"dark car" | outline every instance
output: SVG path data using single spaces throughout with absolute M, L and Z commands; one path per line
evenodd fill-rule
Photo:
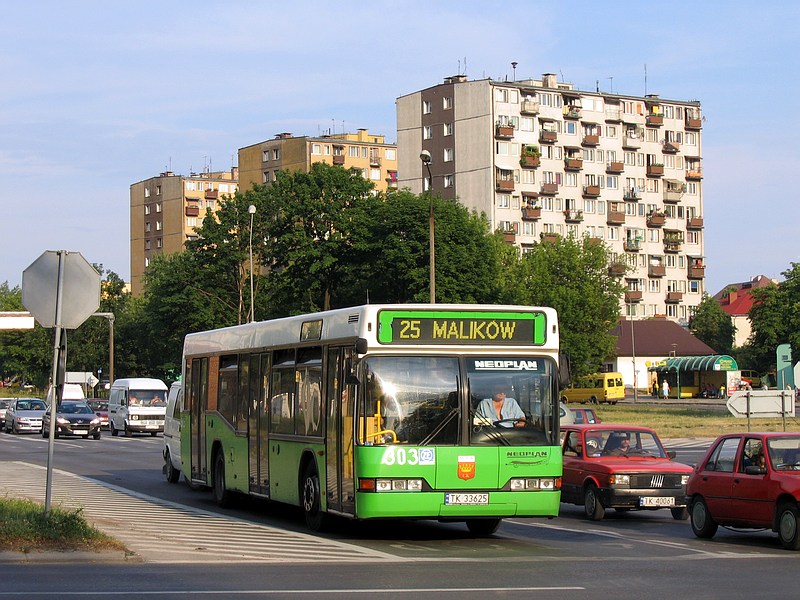
M 563 461 L 562 502 L 583 505 L 587 518 L 601 521 L 607 507 L 623 511 L 669 508 L 674 519 L 688 519 L 685 494 L 686 483 L 692 471 L 690 466 L 674 461 L 675 452 L 666 452 L 655 431 L 645 427 L 622 425 L 609 425 L 604 423 L 591 425 L 567 425 L 561 427 L 563 437 L 562 446 Z
M 101 435 L 100 429 L 101 423 L 100 419 L 84 400 L 63 400 L 57 415 L 55 433 L 56 438 L 62 435 L 81 436 L 86 440 L 90 435 L 95 439 L 100 439 Z M 42 437 L 49 437 L 51 412 L 49 407 L 44 415 L 42 423 Z
M 85 401 L 100 419 L 101 423 L 101 429 L 110 429 L 108 410 L 108 400 L 97 398 L 90 398 Z
M 798 522 L 800 495 L 800 433 L 739 433 L 720 436 L 712 445 L 700 463 L 696 466 L 687 486 L 687 499 L 689 503 L 692 529 L 697 537 L 712 538 L 720 525 L 743 529 L 767 529 L 777 532 L 783 547 L 790 550 L 800 550 L 800 526 Z
M 593 408 L 582 408 L 570 408 L 570 410 L 574 416 L 574 422 L 577 424 L 593 424 L 602 422 L 596 412 Z

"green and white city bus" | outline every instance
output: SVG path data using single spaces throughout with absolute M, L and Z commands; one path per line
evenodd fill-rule
M 321 529 L 328 514 L 358 519 L 432 519 L 464 522 L 475 535 L 494 533 L 503 517 L 555 517 L 559 511 L 562 464 L 559 442 L 559 372 L 559 331 L 555 309 L 518 306 L 408 304 L 360 306 L 248 324 L 186 335 L 183 354 L 184 407 L 182 411 L 181 450 L 183 474 L 192 485 L 210 487 L 216 503 L 225 506 L 236 492 L 301 506 L 310 529 Z M 507 394 L 501 413 L 487 413 L 485 408 L 499 389 Z M 505 409 L 516 401 L 516 412 Z

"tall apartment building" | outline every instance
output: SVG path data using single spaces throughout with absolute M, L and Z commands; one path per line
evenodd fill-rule
M 486 214 L 493 228 L 503 230 L 507 240 L 525 250 L 556 235 L 587 236 L 605 241 L 613 252 L 609 271 L 625 279 L 624 313 L 629 317 L 664 315 L 684 323 L 702 299 L 704 278 L 701 113 L 700 102 L 665 100 L 655 95 L 640 97 L 574 89 L 574 85 L 557 81 L 555 74 L 545 74 L 541 80 L 514 81 L 469 80 L 464 76 L 447 77 L 443 83 L 396 99 L 400 185 L 420 194 L 432 184 L 435 193 Z M 423 150 L 430 152 L 431 183 L 419 157 Z
M 350 133 L 336 134 L 318 137 L 295 137 L 289 133 L 278 134 L 272 139 L 239 149 L 238 154 L 241 190 L 249 190 L 255 184 L 265 184 L 276 180 L 279 169 L 294 172 L 310 170 L 311 164 L 317 162 L 339 165 L 347 168 L 354 167 L 360 170 L 364 178 L 373 182 L 377 190 L 384 191 L 397 186 L 397 152 L 395 144 L 386 144 L 384 135 L 371 134 L 365 129 L 360 129 L 354 134 Z
M 236 167 L 227 172 L 211 172 L 191 175 L 186 177 L 168 171 L 130 186 L 130 227 L 131 291 L 134 296 L 142 293 L 144 272 L 154 255 L 161 253 L 169 254 L 183 250 L 185 241 L 196 237 L 195 227 L 200 225 L 207 209 L 216 210 L 220 197 L 234 194 L 238 188 L 238 171 Z

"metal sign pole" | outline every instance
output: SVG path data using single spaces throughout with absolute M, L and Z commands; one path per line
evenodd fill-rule
M 57 387 L 59 356 L 61 349 L 62 336 L 61 319 L 63 292 L 64 258 L 64 251 L 58 251 L 58 270 L 55 307 L 54 347 L 51 384 L 53 394 L 50 407 L 50 421 L 46 483 L 45 506 L 45 515 L 50 515 L 51 505 L 52 474 L 54 450 L 54 440 L 58 403 Z

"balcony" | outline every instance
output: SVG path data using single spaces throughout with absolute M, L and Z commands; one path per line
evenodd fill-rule
M 514 231 L 504 231 L 503 234 L 503 238 L 504 242 L 511 244 L 514 244 L 516 240 L 516 235 Z
M 613 211 L 609 210 L 607 216 L 607 225 L 623 225 L 625 222 L 625 213 L 622 211 Z
M 626 187 L 623 191 L 623 199 L 626 201 L 637 201 L 641 200 L 641 193 L 638 187 Z
M 190 217 L 198 217 L 200 213 L 200 210 L 198 206 L 194 205 L 187 205 L 185 208 L 185 216 Z
M 541 213 L 542 211 L 541 207 L 526 206 L 522 208 L 522 219 L 528 221 L 537 220 L 541 218 Z
M 588 134 L 583 137 L 583 145 L 588 146 L 598 146 L 600 142 L 599 135 L 592 134 Z
M 641 137 L 635 134 L 627 134 L 623 136 L 622 145 L 624 149 L 639 149 L 641 146 Z
M 533 115 L 538 114 L 540 110 L 540 104 L 538 100 L 532 99 L 523 99 L 520 106 L 520 111 L 522 114 Z
M 559 186 L 558 183 L 542 183 L 540 190 L 541 194 L 549 195 L 553 195 L 558 193 Z
M 663 115 L 649 114 L 651 115 L 647 115 L 645 121 L 647 126 L 654 127 L 659 127 L 663 125 Z
M 666 300 L 665 298 L 666 303 L 680 303 L 682 300 L 683 294 L 682 292 L 668 291 L 666 295 Z
M 511 125 L 496 125 L 495 137 L 502 139 L 509 139 L 513 138 L 514 134 L 514 127 Z
M 634 303 L 642 301 L 642 292 L 639 290 L 629 290 L 625 292 L 625 303 Z
M 662 265 L 650 265 L 648 269 L 648 277 L 658 278 L 666 276 L 666 267 Z
M 686 180 L 702 180 L 703 176 L 702 173 L 702 169 L 698 168 L 693 169 L 687 169 L 686 174 Z
M 664 248 L 665 252 L 675 253 L 681 251 L 683 242 L 683 237 L 679 238 L 665 237 L 664 242 Z
M 539 167 L 541 163 L 541 159 L 540 155 L 528 154 L 523 154 L 520 159 L 520 166 L 524 168 L 535 168 Z
M 660 227 L 664 226 L 666 218 L 665 214 L 660 212 L 653 212 L 647 216 L 647 227 Z
M 380 167 L 381 165 L 381 158 L 378 156 L 372 155 L 374 156 L 370 156 L 370 166 L 373 167 Z
M 680 144 L 677 142 L 664 142 L 662 148 L 662 152 L 669 153 L 673 154 L 679 152 L 680 148 Z
M 703 217 L 688 217 L 687 220 L 687 229 L 703 229 L 704 225 L 704 221 Z
M 515 183 L 513 179 L 504 179 L 498 178 L 496 182 L 496 190 L 503 192 L 513 192 L 515 188 Z
M 553 143 L 557 142 L 558 136 L 557 132 L 553 131 L 542 130 L 540 133 L 539 140 L 542 143 Z
M 626 238 L 623 243 L 623 247 L 625 251 L 632 252 L 637 252 L 641 250 L 642 244 L 642 240 L 639 238 Z
M 600 194 L 600 185 L 583 185 L 583 196 L 588 197 L 598 197 Z
M 687 116 L 685 119 L 685 128 L 693 130 L 700 130 L 702 127 L 702 122 L 700 118 L 692 118 Z
M 622 173 L 624 170 L 624 163 L 621 161 L 608 161 L 606 168 L 607 173 Z
M 685 192 L 684 186 L 666 185 L 663 190 L 662 197 L 664 202 L 673 203 L 680 202 Z
M 333 165 L 343 166 L 345 163 L 345 156 L 343 155 L 333 155 L 332 159 Z
M 563 113 L 564 118 L 569 119 L 580 119 L 581 115 L 581 108 L 574 106 L 565 106 Z
M 659 177 L 663 176 L 664 172 L 664 164 L 651 164 L 647 166 L 647 175 L 651 177 Z
M 545 232 L 540 234 L 540 238 L 543 243 L 557 243 L 560 237 L 558 233 L 550 232 Z
M 688 272 L 687 274 L 689 279 L 704 279 L 704 273 L 705 267 L 702 265 L 690 265 L 688 268 Z
M 607 104 L 605 111 L 605 120 L 608 122 L 620 122 L 622 119 L 622 111 L 620 107 L 609 107 Z
M 583 222 L 584 218 L 583 210 L 568 209 L 563 211 L 565 218 L 566 222 L 574 223 Z
M 219 195 L 219 194 L 218 190 L 214 189 L 208 189 L 206 190 L 205 191 L 205 198 L 208 199 L 218 199 Z
M 627 271 L 627 264 L 620 262 L 615 262 L 610 264 L 608 268 L 609 275 L 614 276 L 620 276 L 624 275 Z
M 579 158 L 566 158 L 564 161 L 565 165 L 565 169 L 569 171 L 577 171 L 582 169 L 583 164 L 583 160 Z

